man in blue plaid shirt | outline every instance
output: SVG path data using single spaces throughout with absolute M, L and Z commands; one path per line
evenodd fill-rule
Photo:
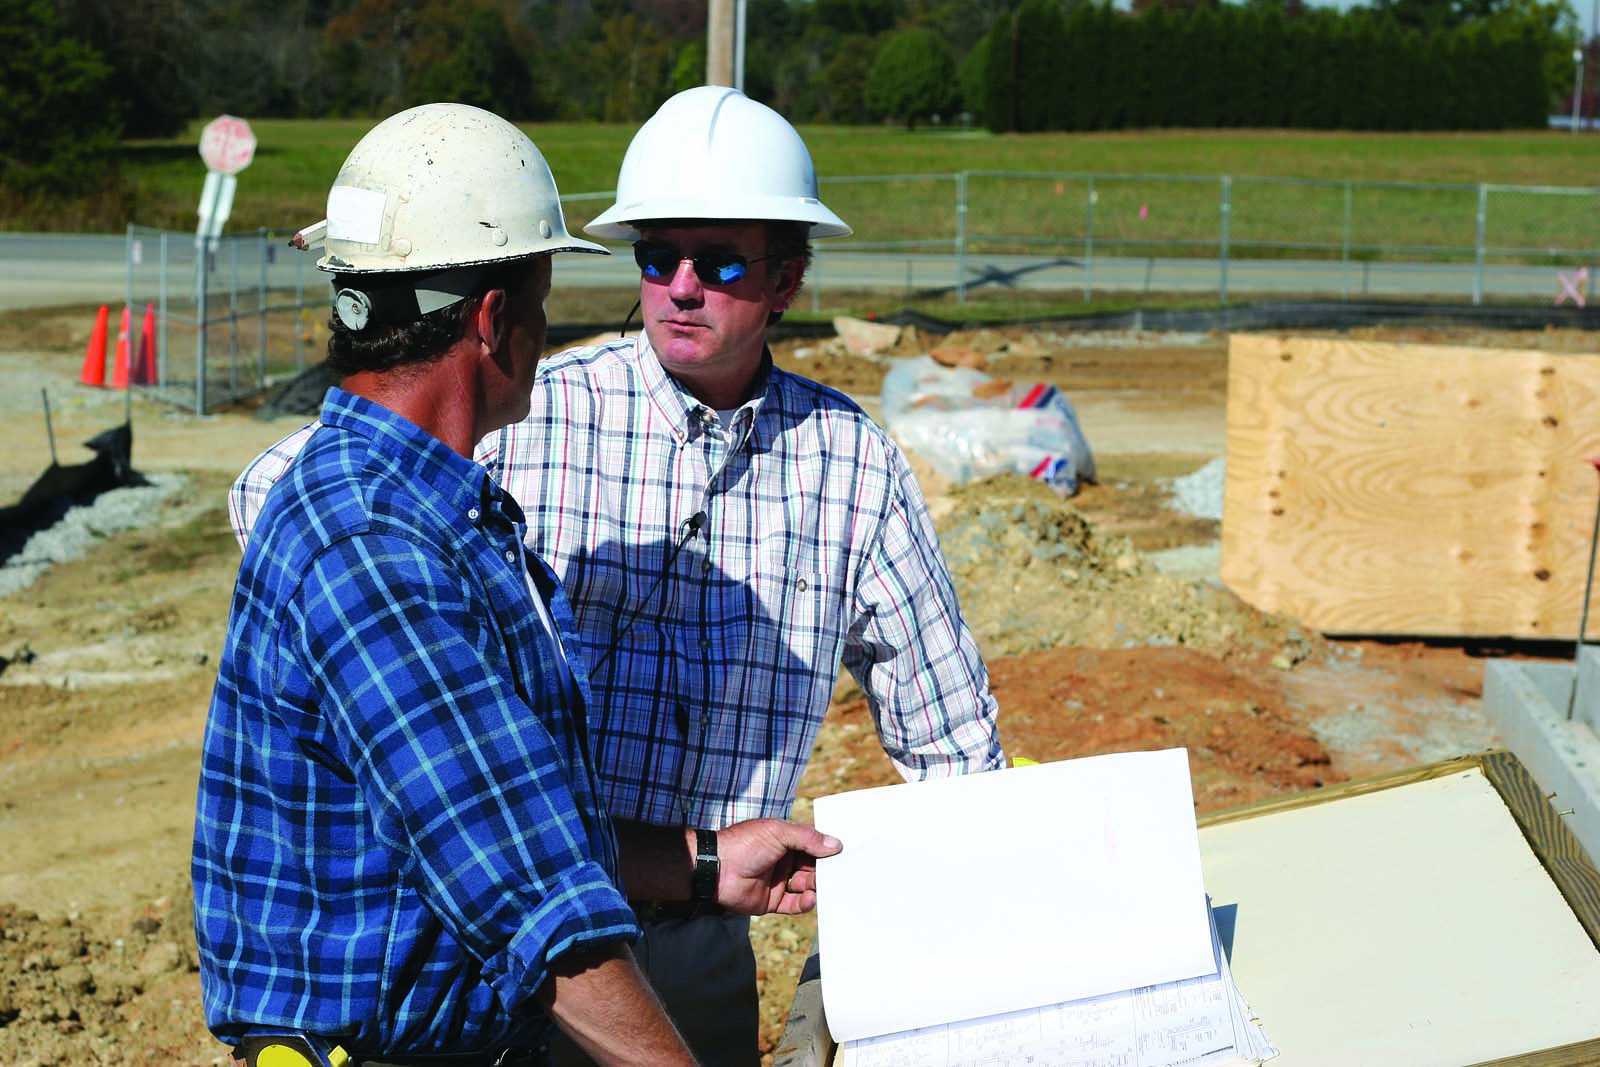
M 382 122 L 352 151 L 330 194 L 324 260 L 338 290 L 328 360 L 343 375 L 293 468 L 266 496 L 241 568 L 204 742 L 193 857 L 196 925 L 207 1023 L 247 1066 L 353 1063 L 474 1067 L 541 1062 L 555 1026 L 603 1064 L 690 1064 L 694 1061 L 627 948 L 640 927 L 619 885 L 617 845 L 591 761 L 590 695 L 574 620 L 550 568 L 524 548 L 524 512 L 470 457 L 482 437 L 528 413 L 535 367 L 543 348 L 553 252 L 605 250 L 567 234 L 553 180 L 534 144 L 503 119 L 464 105 L 425 105 Z M 838 843 L 802 826 L 763 819 L 730 842 L 705 885 L 686 850 L 639 874 L 666 897 L 691 895 L 746 913 L 805 910 L 814 905 L 814 856 L 837 852 Z
M 621 167 L 616 203 L 585 228 L 594 237 L 630 240 L 641 275 L 642 335 L 560 353 L 540 365 L 529 417 L 484 440 L 476 456 L 529 513 L 528 544 L 550 561 L 572 599 L 596 697 L 595 742 L 602 800 L 617 824 L 625 885 L 644 926 L 639 961 L 702 1062 L 750 1067 L 759 1060 L 756 968 L 745 916 L 668 902 L 634 869 L 657 870 L 692 837 L 733 841 L 749 821 L 787 817 L 843 663 L 866 693 L 883 748 L 904 777 L 920 778 L 994 769 L 1004 764 L 986 668 L 960 612 L 931 519 L 903 453 L 848 397 L 773 366 L 765 333 L 796 297 L 810 259 L 810 238 L 847 235 L 850 228 L 820 202 L 810 153 L 780 115 L 729 88 L 701 86 L 670 99 L 636 134 Z M 230 497 L 232 520 L 243 543 L 266 487 L 285 475 L 311 427 L 271 447 L 242 474 Z M 557 1045 L 557 1063 L 582 1063 L 581 1052 Z

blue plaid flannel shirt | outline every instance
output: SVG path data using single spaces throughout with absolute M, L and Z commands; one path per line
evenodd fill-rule
M 479 467 L 382 407 L 334 388 L 301 458 L 268 494 L 240 571 L 204 741 L 192 867 L 204 1004 L 208 1026 L 221 1041 L 291 1029 L 321 1035 L 363 1054 L 463 1053 L 538 1042 L 552 1025 L 531 1000 L 553 961 L 564 955 L 632 939 L 639 929 L 616 884 L 616 848 L 590 763 L 587 680 L 571 668 L 534 611 L 525 566 L 545 596 L 556 630 L 578 663 L 575 623 L 550 570 L 522 550 L 522 511 Z

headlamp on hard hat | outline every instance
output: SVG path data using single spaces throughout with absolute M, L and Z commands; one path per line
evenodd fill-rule
M 492 264 L 423 274 L 337 274 L 334 279 L 335 296 L 334 307 L 339 321 L 350 330 L 358 332 L 370 326 L 383 326 L 414 322 L 427 314 L 456 304 L 470 296 L 490 272 Z

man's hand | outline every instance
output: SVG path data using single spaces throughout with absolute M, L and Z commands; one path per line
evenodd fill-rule
M 737 823 L 717 832 L 720 869 L 717 903 L 730 911 L 741 915 L 801 914 L 816 907 L 816 859 L 837 854 L 843 846 L 839 840 L 801 824 L 775 819 L 755 819 Z

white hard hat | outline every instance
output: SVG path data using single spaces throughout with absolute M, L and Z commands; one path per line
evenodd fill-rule
M 317 262 L 319 269 L 344 275 L 433 271 L 486 265 L 541 254 L 568 251 L 608 254 L 605 248 L 568 234 L 554 177 L 535 144 L 511 123 L 483 109 L 456 103 L 432 103 L 403 111 L 381 122 L 359 141 L 341 168 L 328 195 L 325 231 L 314 225 L 298 233 L 294 243 L 305 248 L 320 238 L 326 252 Z
M 632 223 L 662 219 L 772 220 L 811 223 L 810 237 L 848 236 L 852 229 L 820 202 L 815 171 L 807 148 L 795 129 L 778 113 L 729 87 L 704 86 L 680 92 L 665 102 L 633 137 L 620 168 L 615 204 L 584 227 L 586 233 L 603 239 L 634 240 L 640 236 Z

